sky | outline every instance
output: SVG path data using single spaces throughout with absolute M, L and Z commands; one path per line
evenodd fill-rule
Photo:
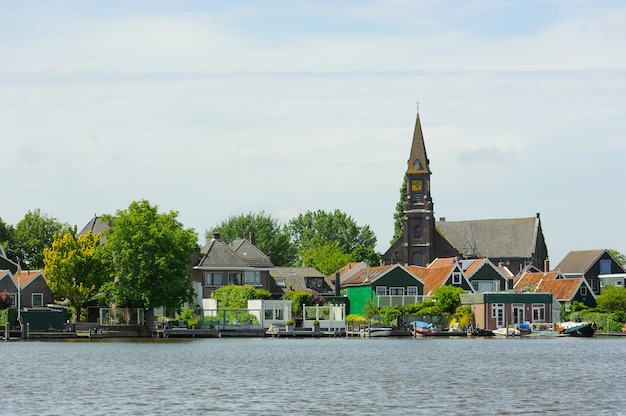
M 283 224 L 307 211 L 338 209 L 375 231 L 378 251 L 386 252 L 393 234 L 393 216 L 405 172 L 418 108 L 432 173 L 431 188 L 436 217 L 447 221 L 540 216 L 552 266 L 556 265 L 569 251 L 607 248 L 626 253 L 624 158 L 626 151 L 626 5 L 624 1 L 548 0 L 509 1 L 505 0 L 265 1 L 93 1 L 53 0 L 21 2 L 0 0 L 0 153 L 2 157 L 0 219 L 13 226 L 35 209 L 80 229 L 95 215 L 112 214 L 143 198 L 164 212 L 176 211 L 181 224 L 196 231 L 201 245 L 207 230 L 235 215 L 265 212 Z

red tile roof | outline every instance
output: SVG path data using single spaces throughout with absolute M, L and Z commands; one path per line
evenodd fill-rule
M 550 292 L 558 301 L 570 301 L 576 294 L 581 284 L 584 284 L 583 279 L 585 278 L 567 278 L 561 279 L 545 280 L 541 281 L 535 292 Z M 592 293 L 590 289 L 588 293 Z

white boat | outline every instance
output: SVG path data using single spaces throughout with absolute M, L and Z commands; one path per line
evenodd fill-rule
M 495 330 L 492 330 L 492 333 L 497 336 L 520 336 L 521 334 L 520 330 L 515 328 L 499 328 Z
M 362 336 L 371 337 L 387 337 L 391 335 L 392 329 L 391 327 L 368 327 L 361 329 Z

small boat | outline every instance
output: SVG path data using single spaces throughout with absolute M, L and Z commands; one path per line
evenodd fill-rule
M 447 330 L 440 330 L 436 329 L 433 325 L 422 321 L 414 321 L 409 324 L 413 327 L 413 332 L 415 336 L 467 336 L 467 331 L 461 331 L 456 328 L 450 328 Z
M 391 327 L 381 326 L 372 326 L 368 327 L 362 328 L 360 330 L 362 336 L 369 337 L 387 337 L 391 335 L 392 329 Z
M 516 328 L 506 328 L 502 327 L 504 328 L 500 328 L 493 330 L 492 329 L 492 333 L 497 336 L 520 336 L 521 334 L 520 330 Z
M 556 331 L 564 335 L 569 335 L 575 337 L 593 337 L 597 328 L 594 322 L 562 322 L 557 324 Z

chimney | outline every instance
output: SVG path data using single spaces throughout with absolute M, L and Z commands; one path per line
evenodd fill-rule
M 548 258 L 545 260 L 544 261 L 544 272 L 546 272 L 550 270 L 550 262 Z
M 338 270 L 335 274 L 335 296 L 339 297 L 340 295 L 341 286 L 340 279 L 340 274 Z
M 446 220 L 446 218 L 444 217 L 440 217 L 440 222 L 445 222 Z
M 212 239 L 215 241 L 222 241 L 221 238 L 221 237 L 220 233 L 214 232 L 212 235 Z
M 256 246 L 255 233 L 251 231 L 249 234 L 249 240 L 252 245 Z

